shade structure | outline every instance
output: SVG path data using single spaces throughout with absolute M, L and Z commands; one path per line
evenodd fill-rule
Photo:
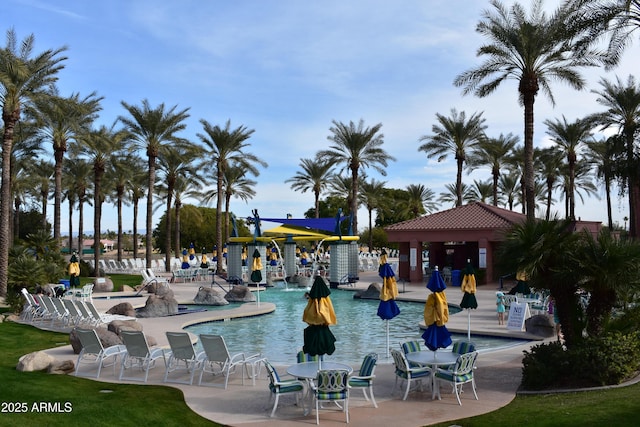
M 337 324 L 335 312 L 330 297 L 331 292 L 323 278 L 317 275 L 309 292 L 309 297 L 306 308 L 303 313 L 303 321 L 309 325 L 304 331 L 304 340 L 303 351 L 308 354 L 313 356 L 326 354 L 330 355 L 334 353 L 336 339 L 328 326 Z
M 257 288 L 257 304 L 260 305 L 260 292 L 259 287 L 262 280 L 262 263 L 260 251 L 256 248 L 253 253 L 252 270 L 250 277 L 251 281 L 256 284 Z
M 436 266 L 430 277 L 427 288 L 433 292 L 427 298 L 424 310 L 424 320 L 427 327 L 422 336 L 426 345 L 430 350 L 435 351 L 440 348 L 444 348 L 452 344 L 451 335 L 445 325 L 448 321 L 449 312 L 447 300 L 444 291 L 447 288 L 439 271 Z
M 468 320 L 468 330 L 467 335 L 469 341 L 470 339 L 470 310 L 478 307 L 477 299 L 475 295 L 476 291 L 476 280 L 475 273 L 470 261 L 468 261 L 463 273 L 463 277 L 461 287 L 463 293 L 463 297 L 459 307 L 467 310 Z
M 396 302 L 396 299 L 398 295 L 397 284 L 395 278 L 395 274 L 391 266 L 388 262 L 387 254 L 385 250 L 383 250 L 380 257 L 379 276 L 382 278 L 383 282 L 380 294 L 380 301 L 378 306 L 377 315 L 385 321 L 387 357 L 389 356 L 389 321 L 400 314 L 400 310 Z

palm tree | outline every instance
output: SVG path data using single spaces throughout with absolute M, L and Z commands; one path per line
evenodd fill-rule
M 232 164 L 243 168 L 254 176 L 258 176 L 259 172 L 255 164 L 267 167 L 267 163 L 253 154 L 244 150 L 251 145 L 247 142 L 255 130 L 249 129 L 242 125 L 232 130 L 230 119 L 226 123 L 224 128 L 217 125 L 213 126 L 203 118 L 199 121 L 203 125 L 204 133 L 196 134 L 208 150 L 204 157 L 210 159 L 209 167 L 216 170 L 217 201 L 216 208 L 216 247 L 223 248 L 222 223 L 222 207 L 225 170 Z M 223 271 L 223 257 L 218 255 L 218 272 Z
M 559 187 L 561 189 L 565 199 L 565 211 L 568 219 L 570 210 L 569 205 L 569 192 L 571 191 L 584 203 L 585 196 L 595 196 L 599 198 L 597 194 L 597 188 L 593 182 L 593 178 L 592 169 L 590 163 L 585 160 L 581 160 L 575 163 L 573 184 L 570 183 L 571 181 L 568 165 L 565 164 L 561 169 L 561 181 Z
M 597 237 L 586 231 L 581 234 L 581 238 L 574 250 L 569 252 L 569 266 L 574 275 L 577 271 L 580 286 L 590 293 L 589 303 L 586 309 L 587 331 L 591 336 L 598 336 L 604 331 L 604 327 L 611 316 L 612 310 L 617 303 L 620 295 L 628 289 L 635 287 L 639 280 L 640 264 L 640 244 L 634 239 L 621 239 L 614 236 L 610 230 L 602 230 Z
M 40 159 L 36 163 L 32 163 L 31 171 L 30 171 L 34 180 L 35 187 L 34 189 L 39 195 L 42 208 L 42 212 L 43 222 L 42 226 L 44 230 L 46 226 L 47 209 L 50 190 L 50 183 L 54 173 L 54 164 L 48 161 Z
M 493 12 L 485 11 L 475 30 L 490 40 L 490 44 L 482 46 L 478 49 L 477 56 L 487 56 L 487 60 L 478 67 L 464 72 L 455 78 L 454 85 L 464 87 L 463 94 L 473 93 L 479 97 L 484 97 L 494 92 L 504 80 L 513 79 L 518 81 L 519 102 L 524 106 L 524 172 L 526 211 L 527 217 L 532 220 L 535 216 L 534 172 L 533 157 L 534 114 L 534 102 L 540 88 L 555 105 L 550 85 L 551 80 L 559 80 L 578 90 L 583 89 L 586 83 L 577 70 L 582 67 L 597 65 L 598 54 L 590 48 L 578 49 L 578 38 L 588 30 L 575 24 L 581 13 L 577 8 L 565 3 L 549 15 L 544 10 L 542 0 L 533 0 L 530 17 L 520 4 L 515 2 L 509 11 L 499 0 L 492 0 Z
M 128 187 L 128 194 L 132 204 L 133 210 L 132 228 L 133 242 L 133 258 L 138 259 L 138 231 L 137 223 L 139 202 L 141 198 L 143 198 L 146 192 L 147 178 L 142 158 L 135 156 L 133 160 L 136 166 L 133 168 L 134 172 L 130 180 L 127 185 Z
M 603 88 L 599 91 L 592 91 L 598 95 L 597 102 L 604 107 L 605 111 L 595 114 L 593 118 L 597 124 L 601 125 L 603 129 L 616 128 L 619 134 L 624 138 L 626 146 L 626 165 L 624 173 L 625 184 L 628 188 L 629 208 L 629 233 L 632 238 L 638 237 L 640 227 L 640 200 L 638 200 L 640 192 L 640 183 L 638 183 L 640 172 L 635 153 L 635 139 L 640 126 L 640 84 L 637 84 L 633 76 L 629 76 L 625 85 L 618 76 L 615 83 L 605 79 L 601 79 L 600 84 Z
M 223 235 L 226 243 L 230 235 L 229 229 L 230 227 L 230 204 L 231 198 L 238 198 L 246 202 L 257 194 L 254 190 L 256 183 L 257 182 L 246 177 L 246 170 L 241 166 L 233 164 L 226 169 L 224 179 L 224 185 L 225 205 L 224 212 L 225 214 L 224 231 Z
M 498 183 L 500 176 L 500 170 L 518 143 L 520 139 L 511 133 L 506 135 L 502 134 L 496 138 L 484 138 L 479 141 L 468 161 L 469 166 L 472 171 L 475 168 L 486 166 L 490 167 L 493 181 L 492 202 L 494 206 L 498 206 Z
M 546 188 L 546 212 L 545 219 L 550 221 L 550 214 L 553 201 L 553 192 L 558 183 L 558 180 L 562 166 L 563 154 L 557 147 L 551 147 L 539 150 L 536 163 L 538 166 L 538 174 L 545 184 Z
M 328 185 L 328 181 L 333 173 L 333 164 L 329 162 L 314 159 L 302 158 L 299 164 L 301 170 L 296 172 L 294 176 L 286 180 L 285 183 L 291 183 L 291 189 L 303 193 L 309 190 L 314 193 L 314 198 L 315 218 L 319 218 L 319 204 L 320 196 L 326 189 Z
M 513 210 L 514 204 L 516 200 L 516 194 L 518 194 L 520 185 L 520 174 L 516 172 L 510 172 L 506 174 L 501 174 L 499 179 L 498 186 L 500 192 L 504 197 L 506 201 L 506 206 L 509 210 Z
M 60 54 L 67 48 L 50 49 L 34 55 L 33 51 L 35 40 L 33 34 L 29 35 L 18 45 L 17 37 L 14 30 L 10 28 L 7 32 L 5 48 L 0 49 L 0 101 L 2 105 L 3 134 L 2 153 L 12 153 L 16 123 L 20 120 L 23 106 L 32 103 L 39 98 L 45 96 L 45 91 L 53 86 L 57 80 L 57 74 L 64 67 L 63 63 L 67 58 Z M 5 154 L 2 158 L 2 178 L 0 196 L 0 296 L 5 296 L 7 291 L 9 249 L 12 244 L 10 232 L 11 206 L 11 156 Z
M 199 192 L 202 188 L 201 181 L 194 176 L 179 175 L 173 185 L 174 212 L 175 220 L 175 229 L 174 233 L 175 237 L 175 252 L 177 257 L 180 252 L 182 228 L 181 223 L 181 209 L 183 204 L 182 200 L 192 194 Z M 197 214 L 200 214 L 200 211 L 196 211 Z
M 122 262 L 123 252 L 123 205 L 129 205 L 129 199 L 127 196 L 127 191 L 129 183 L 136 172 L 139 158 L 129 153 L 111 157 L 109 168 L 107 169 L 108 181 L 113 184 L 111 191 L 107 193 L 108 200 L 115 203 L 117 212 L 117 260 Z M 125 145 L 122 149 L 127 150 Z M 124 143 L 126 146 L 126 139 Z
M 507 234 L 499 249 L 497 258 L 501 265 L 501 270 L 511 272 L 523 272 L 528 276 L 530 284 L 536 288 L 549 289 L 554 300 L 566 346 L 570 348 L 581 335 L 581 329 L 578 325 L 577 300 L 578 281 L 576 277 L 568 277 L 565 268 L 571 255 L 573 247 L 577 234 L 573 232 L 573 227 L 571 222 L 567 220 L 540 221 L 536 220 L 515 224 Z
M 386 176 L 386 168 L 389 161 L 395 161 L 395 158 L 388 154 L 382 147 L 384 135 L 380 131 L 383 124 L 379 123 L 370 128 L 364 126 L 364 120 L 360 119 L 357 125 L 351 120 L 348 125 L 333 120 L 330 129 L 331 135 L 326 138 L 332 143 L 328 149 L 318 151 L 316 159 L 331 164 L 342 164 L 343 166 L 339 173 L 348 169 L 351 175 L 351 198 L 350 209 L 353 223 L 353 232 L 355 236 L 358 230 L 357 223 L 358 195 L 359 174 L 361 169 L 370 167 L 378 171 L 381 175 Z
M 70 222 L 71 224 L 72 212 L 71 208 L 72 206 L 71 200 L 75 199 L 78 203 L 78 244 L 77 248 L 80 260 L 83 254 L 84 222 L 84 204 L 87 203 L 91 205 L 91 195 L 93 168 L 89 162 L 81 158 L 73 157 L 70 162 L 65 162 L 63 170 L 63 186 L 67 189 L 70 208 Z M 68 248 L 73 249 L 72 242 Z M 69 230 L 71 235 L 72 227 L 70 226 Z
M 119 119 L 131 133 L 134 144 L 146 151 L 148 162 L 147 199 L 146 222 L 146 267 L 150 269 L 153 246 L 152 241 L 153 213 L 153 200 L 156 177 L 156 160 L 162 145 L 182 142 L 176 134 L 186 128 L 185 120 L 189 117 L 188 108 L 177 112 L 177 105 L 165 111 L 164 102 L 154 109 L 150 106 L 149 101 L 144 99 L 141 106 L 130 105 L 123 101 L 121 103 L 131 117 L 119 116 Z
M 95 274 L 96 278 L 100 276 L 99 262 L 100 258 L 100 248 L 101 226 L 102 204 L 105 199 L 105 193 L 102 184 L 107 170 L 111 165 L 112 158 L 123 155 L 126 147 L 126 139 L 128 135 L 125 131 L 114 129 L 115 123 L 109 128 L 102 126 L 96 130 L 92 130 L 82 134 L 79 138 L 81 140 L 77 148 L 79 152 L 83 154 L 87 157 L 93 168 L 94 206 L 94 264 L 96 267 Z
M 596 176 L 602 180 L 604 184 L 608 219 L 608 225 L 609 229 L 613 229 L 613 225 L 611 199 L 611 183 L 613 179 L 614 166 L 613 165 L 615 153 L 616 139 L 618 139 L 614 136 L 607 139 L 594 140 L 587 142 L 587 146 L 586 157 L 588 162 L 596 167 Z
M 369 237 L 368 246 L 370 252 L 373 248 L 373 229 L 372 212 L 382 204 L 383 193 L 385 188 L 386 182 L 373 179 L 369 181 L 365 179 L 361 187 L 360 199 L 366 208 L 368 213 L 369 227 Z
M 40 127 L 40 132 L 42 137 L 51 141 L 53 149 L 55 162 L 54 173 L 54 220 L 53 231 L 54 239 L 60 239 L 60 214 L 62 194 L 62 167 L 65 154 L 68 148 L 68 143 L 74 141 L 83 130 L 88 128 L 97 116 L 97 112 L 101 110 L 100 103 L 103 98 L 97 96 L 94 91 L 83 99 L 76 93 L 67 98 L 60 97 L 55 95 L 40 100 L 35 104 L 37 121 Z
M 160 155 L 158 158 L 158 169 L 162 190 L 165 197 L 166 207 L 166 216 L 167 220 L 165 226 L 166 230 L 165 255 L 165 264 L 167 271 L 170 271 L 172 249 L 171 232 L 172 223 L 171 218 L 171 208 L 177 181 L 182 178 L 194 184 L 199 181 L 195 177 L 197 173 L 194 162 L 198 153 L 191 147 L 180 147 L 164 146 L 160 151 Z M 177 248 L 175 257 L 179 256 L 179 243 L 176 239 Z M 176 224 L 176 236 L 179 232 L 178 224 Z
M 437 157 L 438 162 L 445 160 L 449 154 L 453 154 L 457 164 L 456 187 L 456 206 L 461 206 L 463 201 L 462 178 L 462 171 L 467 158 L 467 153 L 475 148 L 480 141 L 485 137 L 484 130 L 486 129 L 485 120 L 482 116 L 483 113 L 475 113 L 467 120 L 465 111 L 458 113 L 456 109 L 452 109 L 450 117 L 446 117 L 438 113 L 436 116 L 438 124 L 432 126 L 433 135 L 427 135 L 420 137 L 420 141 L 427 141 L 418 148 L 418 151 L 424 151 L 428 158 Z
M 575 219 L 575 197 L 574 193 L 575 167 L 581 149 L 581 145 L 591 138 L 591 129 L 593 126 L 593 121 L 588 119 L 578 119 L 571 123 L 568 123 L 566 118 L 563 114 L 561 122 L 558 118 L 554 121 L 548 119 L 543 122 L 548 128 L 547 133 L 550 137 L 552 142 L 554 142 L 566 156 L 568 168 L 568 179 L 569 177 L 567 198 L 569 206 L 568 218 Z
M 474 180 L 474 184 L 469 190 L 473 201 L 479 201 L 486 204 L 487 199 L 493 196 L 493 186 L 491 180 L 484 181 L 478 180 Z
M 406 206 L 402 206 L 402 210 L 408 212 L 410 218 L 416 218 L 425 213 L 431 213 L 437 210 L 439 203 L 434 200 L 436 194 L 430 189 L 421 184 L 409 184 L 405 189 L 408 195 L 408 199 L 406 202 Z
M 445 184 L 445 192 L 441 192 L 438 199 L 439 202 L 445 204 L 451 203 L 452 207 L 462 206 L 458 204 L 458 184 Z M 462 200 L 466 204 L 475 200 L 475 196 L 472 189 L 467 184 L 463 183 L 461 184 Z

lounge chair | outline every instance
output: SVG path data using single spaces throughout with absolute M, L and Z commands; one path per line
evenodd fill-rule
M 460 394 L 463 384 L 471 382 L 473 391 L 476 400 L 478 400 L 475 384 L 474 375 L 474 368 L 478 352 L 471 352 L 459 356 L 453 369 L 438 369 L 435 373 L 435 378 L 442 382 L 447 382 L 453 384 L 453 390 L 456 396 L 457 401 L 461 406 Z
M 376 353 L 369 353 L 364 358 L 358 374 L 349 377 L 349 386 L 352 388 L 362 388 L 364 396 L 367 401 L 371 400 L 375 408 L 377 408 L 377 404 L 374 397 L 373 390 L 373 380 L 375 376 L 374 372 L 376 367 L 378 356 Z M 369 390 L 370 400 L 366 391 Z
M 397 385 L 399 378 L 407 382 L 406 389 L 402 400 L 406 400 L 407 397 L 410 390 L 411 382 L 418 382 L 422 391 L 422 379 L 431 376 L 431 369 L 427 367 L 422 367 L 416 368 L 410 367 L 403 353 L 394 349 L 390 349 L 391 355 L 394 361 L 396 379 L 394 389 Z
M 63 299 L 61 300 L 69 315 L 69 322 L 76 326 L 80 325 L 82 323 L 90 323 L 91 318 L 86 318 L 78 309 L 76 305 L 73 300 L 67 299 Z
M 238 366 L 247 371 L 247 376 L 255 380 L 256 372 L 256 367 L 261 359 L 261 354 L 256 354 L 247 356 L 243 353 L 238 353 L 232 356 L 229 352 L 223 337 L 218 335 L 201 334 L 199 338 L 206 355 L 202 365 L 198 384 L 202 385 L 203 376 L 205 372 L 213 374 L 213 376 L 224 375 L 224 389 L 227 389 L 229 377 L 235 371 Z M 242 372 L 242 383 L 244 386 L 244 372 Z M 211 386 L 217 386 L 217 384 L 212 383 Z M 249 372 L 249 366 L 253 369 Z
M 119 380 L 126 379 L 147 382 L 149 370 L 155 366 L 157 360 L 161 358 L 166 362 L 166 358 L 168 351 L 158 348 L 150 349 L 145 336 L 142 331 L 121 331 L 121 336 L 123 340 L 126 350 L 122 359 Z M 138 368 L 144 372 L 144 378 L 134 376 L 124 377 L 124 371 L 127 369 L 133 369 Z
M 288 393 L 296 393 L 296 405 L 301 401 L 303 402 L 302 406 L 304 412 L 304 398 L 301 399 L 304 389 L 304 382 L 294 379 L 281 379 L 280 376 L 274 367 L 265 359 L 261 360 L 264 364 L 269 378 L 270 400 L 271 396 L 275 396 L 275 400 L 273 408 L 269 417 L 273 417 L 278 405 L 280 395 Z
M 80 375 L 80 368 L 82 364 L 97 364 L 97 372 L 94 378 L 99 378 L 103 366 L 113 366 L 115 376 L 115 366 L 117 362 L 118 356 L 122 355 L 126 350 L 125 345 L 115 345 L 104 348 L 96 332 L 94 329 L 88 329 L 76 328 L 75 331 L 79 339 L 82 346 L 76 365 L 75 376 L 94 376 L 92 375 Z M 110 358 L 112 359 L 110 363 L 104 363 Z
M 349 423 L 349 414 L 348 410 L 349 394 L 349 387 L 348 383 L 349 371 L 345 370 L 320 370 L 314 383 L 309 383 L 313 390 L 316 410 L 316 423 L 319 424 L 319 412 L 321 402 L 334 402 L 343 404 L 341 408 L 346 415 L 346 422 Z
M 99 313 L 98 311 L 92 302 L 87 301 L 83 303 L 88 310 L 90 314 L 97 324 L 104 323 L 109 323 L 115 320 L 138 320 L 134 317 L 121 315 Z
M 204 357 L 204 352 L 196 353 L 191 337 L 188 332 L 165 332 L 171 349 L 171 354 L 166 362 L 166 366 L 164 382 L 172 382 L 192 385 L 196 370 L 199 369 Z M 172 372 L 182 370 L 190 375 L 189 381 L 170 380 L 168 375 Z
M 22 320 L 30 323 L 40 318 L 44 315 L 44 310 L 36 301 L 33 296 L 28 292 L 26 288 L 22 288 L 21 292 L 26 302 L 24 306 L 20 316 Z

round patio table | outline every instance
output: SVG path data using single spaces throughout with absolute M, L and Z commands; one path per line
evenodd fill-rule
M 430 366 L 432 370 L 431 374 L 432 382 L 432 400 L 435 400 L 436 390 L 436 382 L 435 373 L 439 366 L 449 366 L 455 364 L 459 356 L 459 354 L 448 351 L 438 351 L 422 350 L 424 351 L 410 352 L 405 355 L 407 361 L 425 366 Z M 439 386 L 438 388 L 438 399 L 440 399 Z

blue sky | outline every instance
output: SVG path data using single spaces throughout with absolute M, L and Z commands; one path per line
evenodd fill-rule
M 319 149 L 326 147 L 332 119 L 343 122 L 363 120 L 368 127 L 381 122 L 385 149 L 398 160 L 389 165 L 386 178 L 366 169 L 369 177 L 385 181 L 390 188 L 404 188 L 410 184 L 423 184 L 438 194 L 455 181 L 455 162 L 451 156 L 440 164 L 418 151 L 420 136 L 430 134 L 437 112 L 448 116 L 452 108 L 472 114 L 483 111 L 490 137 L 510 132 L 523 137 L 523 110 L 518 104 L 516 81 L 508 82 L 487 98 L 466 97 L 451 83 L 458 74 L 480 63 L 475 51 L 485 41 L 474 29 L 489 1 L 472 0 L 456 1 L 426 0 L 329 0 L 315 2 L 289 0 L 191 1 L 146 0 L 77 1 L 5 0 L 0 15 L 0 29 L 15 28 L 20 40 L 32 32 L 36 38 L 36 52 L 66 45 L 68 59 L 58 81 L 62 96 L 77 92 L 83 97 L 94 91 L 105 97 L 98 124 L 110 124 L 124 112 L 120 101 L 138 105 L 146 98 L 154 106 L 161 104 L 191 109 L 184 137 L 197 141 L 201 118 L 221 126 L 230 118 L 233 127 L 243 125 L 255 130 L 249 150 L 269 163 L 257 179 L 257 197 L 248 203 L 234 199 L 230 208 L 242 218 L 256 208 L 262 217 L 283 217 L 288 213 L 299 219 L 313 204 L 313 194 L 294 192 L 284 181 L 296 173 L 301 158 L 312 158 Z M 579 93 L 558 82 L 554 84 L 555 107 L 542 95 L 536 99 L 535 146 L 549 145 L 543 120 L 565 117 L 571 121 L 600 110 L 591 89 L 599 90 L 599 78 L 626 78 L 637 71 L 640 59 L 637 38 L 618 69 L 606 74 L 601 68 L 583 71 L 590 88 Z M 607 222 L 603 191 L 600 199 L 577 200 L 576 214 L 583 219 Z M 621 224 L 628 212 L 626 199 L 613 199 L 614 220 Z M 117 230 L 115 210 L 104 205 L 102 229 Z M 472 186 L 474 179 L 488 179 L 488 169 L 463 175 L 464 182 Z M 132 209 L 125 209 L 125 231 L 132 229 Z M 91 208 L 85 211 L 85 230 L 93 229 Z M 359 230 L 367 225 L 365 210 L 359 212 Z M 62 207 L 62 229 L 67 228 L 67 207 Z M 552 9 L 560 2 L 547 0 L 546 7 Z M 562 201 L 554 209 L 564 215 Z M 144 224 L 143 212 L 138 219 L 139 226 Z M 159 208 L 153 223 L 162 215 Z

